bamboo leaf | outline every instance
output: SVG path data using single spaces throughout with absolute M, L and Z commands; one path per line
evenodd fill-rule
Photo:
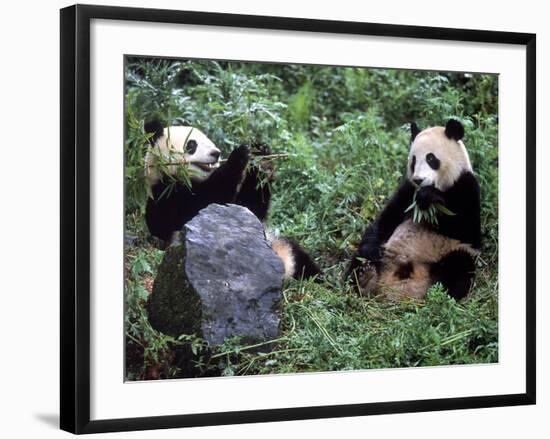
M 411 210 L 416 207 L 416 203 L 414 200 L 413 203 L 410 204 L 404 212 L 405 213 L 409 212 Z
M 420 209 L 415 207 L 413 217 L 413 222 L 417 223 L 420 222 Z
M 437 209 L 438 210 L 443 213 L 450 216 L 455 216 L 456 214 L 440 203 L 435 203 L 435 205 L 434 205 Z

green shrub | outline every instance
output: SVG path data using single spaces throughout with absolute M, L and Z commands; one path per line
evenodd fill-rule
M 147 193 L 143 173 L 147 136 L 143 131 L 144 121 L 157 117 L 169 124 L 190 124 L 202 130 L 220 147 L 225 158 L 239 143 L 266 142 L 274 152 L 288 155 L 277 160 L 269 227 L 300 241 L 317 260 L 323 269 L 323 282 L 291 282 L 285 287 L 282 307 L 283 331 L 281 338 L 270 342 L 272 352 L 260 353 L 243 345 L 238 339 L 229 340 L 215 352 L 211 361 L 200 366 L 208 373 L 249 374 L 494 362 L 498 360 L 498 240 L 498 81 L 496 76 L 398 70 L 203 61 L 184 61 L 129 58 L 126 73 L 126 232 L 140 238 L 126 253 L 126 290 L 127 378 L 174 377 L 180 372 L 171 362 L 171 353 L 177 345 L 201 346 L 201 341 L 184 337 L 176 340 L 158 333 L 149 326 L 144 308 L 147 291 L 163 253 L 147 244 L 143 213 Z M 481 186 L 484 244 L 472 293 L 467 299 L 457 304 L 438 286 L 432 288 L 425 302 L 389 303 L 357 296 L 341 281 L 346 265 L 367 224 L 373 220 L 397 186 L 405 170 L 411 120 L 423 127 L 444 124 L 450 116 L 462 121 L 466 129 L 465 142 Z

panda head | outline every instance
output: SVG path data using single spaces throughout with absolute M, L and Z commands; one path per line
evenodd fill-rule
M 411 144 L 408 161 L 408 170 L 407 174 L 409 181 L 418 187 L 433 186 L 439 190 L 444 191 L 451 187 L 464 171 L 473 172 L 468 154 L 462 140 L 464 133 L 464 129 L 461 123 L 451 118 L 444 127 L 436 126 L 421 131 L 415 124 L 411 124 Z
M 206 180 L 219 165 L 221 152 L 209 138 L 197 128 L 186 126 L 179 126 L 163 127 L 158 120 L 145 124 L 145 131 L 154 135 L 150 139 L 151 147 L 146 156 L 146 162 L 147 176 L 152 186 L 162 178 L 162 174 L 158 168 L 158 156 L 162 157 L 165 163 L 169 163 L 162 172 L 176 174 L 179 166 L 189 166 L 191 181 L 200 182 Z

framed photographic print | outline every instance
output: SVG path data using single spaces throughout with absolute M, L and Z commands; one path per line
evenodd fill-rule
M 535 34 L 194 12 L 78 5 L 61 10 L 61 429 L 84 433 L 535 404 Z

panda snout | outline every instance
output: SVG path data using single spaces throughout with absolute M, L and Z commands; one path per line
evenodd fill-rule
M 210 154 L 209 155 L 215 159 L 217 161 L 219 158 L 221 154 L 222 153 L 218 150 L 217 150 L 210 152 Z
M 420 178 L 416 177 L 418 178 L 413 178 L 413 182 L 418 186 L 420 186 L 424 180 L 423 178 Z

